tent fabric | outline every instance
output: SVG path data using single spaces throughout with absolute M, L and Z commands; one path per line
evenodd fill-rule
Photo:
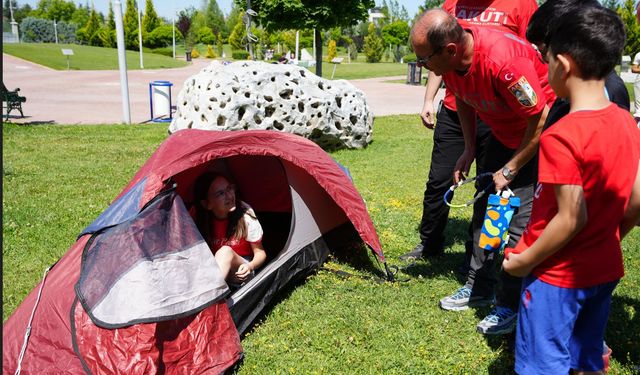
M 238 155 L 251 156 L 273 156 L 293 164 L 302 169 L 310 176 L 326 191 L 354 225 L 363 241 L 372 249 L 381 262 L 385 261 L 380 242 L 363 200 L 346 174 L 342 172 L 338 165 L 329 155 L 313 142 L 297 135 L 263 130 L 250 130 L 238 132 L 202 130 L 198 129 L 183 129 L 171 135 L 141 168 L 119 196 L 123 195 L 144 178 L 148 178 L 139 204 L 144 205 L 156 195 L 163 187 L 165 182 L 174 176 L 191 168 L 214 160 Z
M 95 326 L 79 303 L 74 304 L 72 332 L 73 344 L 86 374 L 121 374 L 125 375 L 159 374 L 220 374 L 242 358 L 240 339 L 224 301 L 220 301 L 194 315 L 177 319 L 147 324 L 139 324 L 117 329 L 106 329 Z M 102 345 L 97 345 L 91 340 L 86 340 L 87 337 L 100 338 Z
M 380 243 L 364 203 L 348 176 L 330 156 L 312 142 L 296 135 L 267 131 L 222 132 L 186 129 L 169 136 L 146 162 L 105 212 L 88 227 L 50 272 L 42 291 L 42 297 L 33 319 L 31 333 L 22 364 L 23 373 L 144 373 L 157 371 L 167 373 L 220 373 L 243 356 L 238 331 L 244 332 L 262 310 L 287 283 L 313 272 L 337 246 L 331 241 L 337 237 L 367 245 L 382 263 L 384 259 Z M 216 281 L 207 279 L 201 271 L 207 268 L 216 274 L 216 265 L 187 211 L 193 203 L 192 186 L 198 175 L 210 170 L 224 171 L 236 180 L 240 197 L 253 207 L 265 230 L 263 240 L 269 261 L 252 280 L 227 297 L 226 288 Z M 3 372 L 15 373 L 23 338 L 38 291 L 38 285 L 3 325 Z M 207 297 L 179 298 L 175 307 L 173 295 L 183 293 Z M 184 272 L 192 273 L 184 285 L 174 285 L 185 278 Z M 193 256 L 203 263 L 196 265 L 188 259 Z M 163 193 L 175 185 L 175 195 Z M 175 267 L 163 267 L 166 262 L 180 265 Z M 199 283 L 212 284 L 201 290 Z M 175 271 L 184 275 L 170 275 Z M 178 262 L 183 255 L 187 260 Z
M 210 304 L 223 298 L 229 291 L 211 251 L 191 219 L 181 199 L 174 190 L 162 194 L 133 219 L 94 235 L 84 250 L 81 274 L 75 289 L 82 305 L 97 325 L 106 328 L 117 328 L 139 323 L 161 321 L 192 314 Z

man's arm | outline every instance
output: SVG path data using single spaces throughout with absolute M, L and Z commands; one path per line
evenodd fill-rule
M 620 235 L 621 239 L 625 237 L 632 228 L 640 223 L 640 165 L 639 165 L 636 177 L 634 184 L 632 188 L 630 199 L 622 221 L 620 227 Z
M 518 254 L 514 253 L 509 254 L 503 261 L 503 267 L 505 271 L 514 276 L 523 277 L 527 275 L 539 264 L 562 248 L 579 233 L 587 222 L 587 209 L 582 186 L 578 185 L 553 185 L 559 210 L 545 228 L 540 236 L 531 247 Z
M 464 179 L 468 173 L 475 157 L 476 137 L 476 110 L 463 101 L 456 97 L 456 103 L 457 111 L 463 134 L 465 146 L 465 150 L 458 160 L 454 169 L 454 182 L 458 182 Z
M 515 174 L 526 164 L 533 158 L 538 149 L 541 131 L 546 120 L 549 109 L 545 104 L 543 111 L 538 114 L 531 116 L 527 118 L 527 127 L 521 143 L 514 153 L 513 157 L 504 165 L 507 167 Z M 509 184 L 503 175 L 501 170 L 494 172 L 494 182 L 496 186 L 496 190 L 500 191 Z
M 435 124 L 436 110 L 434 103 L 434 99 L 440 86 L 442 82 L 442 77 L 437 75 L 431 71 L 429 71 L 424 100 L 423 108 L 420 114 L 423 125 L 429 129 L 433 129 Z

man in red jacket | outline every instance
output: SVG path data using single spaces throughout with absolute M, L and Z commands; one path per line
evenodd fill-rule
M 480 162 L 484 169 L 478 172 L 492 171 L 496 192 L 509 187 L 521 200 L 521 206 L 513 217 L 509 231 L 511 245 L 517 242 L 529 218 L 534 191 L 535 173 L 533 160 L 537 151 L 540 133 L 548 111 L 547 105 L 556 99 L 547 81 L 547 68 L 540 55 L 529 43 L 512 34 L 468 25 L 463 28 L 453 16 L 442 10 L 431 10 L 424 13 L 413 27 L 411 35 L 412 43 L 420 64 L 442 77 L 447 87 L 455 96 L 465 147 L 454 168 L 454 181 L 459 181 L 467 174 L 476 155 L 476 116 L 491 128 L 491 135 L 487 141 L 485 154 Z M 440 305 L 443 309 L 455 311 L 492 303 L 496 278 L 494 267 L 498 255 L 494 252 L 486 251 L 477 246 L 487 202 L 486 197 L 475 203 L 472 223 L 474 236 L 474 249 L 466 284 L 454 293 L 440 300 Z M 487 334 L 504 334 L 514 330 L 522 280 L 501 272 L 502 287 L 497 296 L 496 308 L 478 324 L 478 331 Z

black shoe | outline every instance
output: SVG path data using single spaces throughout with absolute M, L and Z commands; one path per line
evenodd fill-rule
M 410 252 L 400 256 L 399 259 L 403 261 L 409 261 L 421 259 L 431 257 L 439 256 L 443 254 L 443 249 L 435 252 L 431 251 L 425 251 L 424 244 L 420 243 Z
M 423 254 L 424 246 L 423 244 L 418 244 L 413 250 L 408 253 L 404 254 L 399 257 L 399 259 L 403 261 L 407 261 L 416 260 L 422 258 Z

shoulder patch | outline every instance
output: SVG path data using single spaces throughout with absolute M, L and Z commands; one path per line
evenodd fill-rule
M 532 107 L 536 105 L 538 100 L 537 95 L 527 80 L 526 77 L 522 76 L 515 82 L 508 86 L 509 91 L 513 94 L 521 105 L 525 107 Z

